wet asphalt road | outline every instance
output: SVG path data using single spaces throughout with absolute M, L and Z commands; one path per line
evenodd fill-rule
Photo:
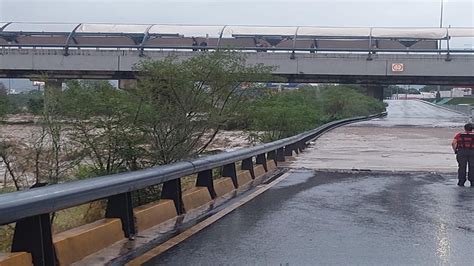
M 386 118 L 376 119 L 364 122 L 353 124 L 356 126 L 369 125 L 375 127 L 430 127 L 441 128 L 458 127 L 466 123 L 468 119 L 464 114 L 460 114 L 455 112 L 430 105 L 417 100 L 387 100 L 384 102 L 388 103 L 387 111 L 388 115 Z
M 474 261 L 474 188 L 458 188 L 455 184 L 454 176 L 422 174 L 401 175 L 389 174 L 347 174 L 294 170 L 293 174 L 279 184 L 190 239 L 146 265 L 282 265 L 399 265 L 472 265 Z
M 358 172 L 320 171 L 317 164 L 306 164 L 306 168 L 293 166 L 288 177 L 264 193 L 176 247 L 151 261 L 145 265 L 341 265 L 474 265 L 474 188 L 460 188 L 456 186 L 456 177 L 454 173 L 406 172 L 384 172 L 379 169 L 374 172 Z M 362 123 L 362 127 L 427 128 L 442 127 L 454 130 L 464 123 L 465 117 L 414 102 L 407 107 L 425 111 L 406 112 L 404 117 L 402 109 L 385 119 Z M 406 103 L 396 102 L 392 106 L 397 108 Z M 404 153 L 408 156 L 414 152 L 409 150 Z M 400 134 L 408 134 L 403 129 Z

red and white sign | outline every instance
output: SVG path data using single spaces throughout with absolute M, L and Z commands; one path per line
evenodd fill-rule
M 403 72 L 404 70 L 404 64 L 402 63 L 392 63 L 392 68 L 391 66 L 392 72 Z

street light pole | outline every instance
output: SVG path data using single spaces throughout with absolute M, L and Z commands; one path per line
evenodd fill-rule
M 441 0 L 440 15 L 440 28 L 444 27 L 443 26 L 443 18 L 444 4 L 444 0 Z
M 441 0 L 440 11 L 440 26 L 438 27 L 442 28 L 443 26 L 443 18 L 444 4 L 444 0 Z M 437 88 L 436 101 L 439 101 L 441 97 L 440 96 L 440 85 L 438 85 Z M 441 40 L 439 40 L 439 49 L 441 49 Z M 441 52 L 440 53 L 441 55 Z

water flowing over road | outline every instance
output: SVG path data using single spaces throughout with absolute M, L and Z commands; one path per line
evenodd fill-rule
M 306 152 L 299 156 L 297 161 L 290 165 L 294 168 L 325 169 L 362 169 L 400 171 L 411 171 L 452 172 L 456 171 L 457 163 L 450 145 L 455 134 L 460 131 L 467 120 L 466 116 L 436 107 L 416 100 L 402 101 L 388 101 L 388 117 L 354 124 L 336 129 L 320 137 Z
M 264 193 L 176 247 L 150 261 L 145 265 L 322 265 L 471 265 L 474 260 L 474 188 L 460 188 L 456 186 L 456 163 L 449 145 L 455 132 L 461 129 L 467 117 L 417 101 L 389 101 L 388 117 L 342 127 L 325 134 L 293 161 L 284 165 L 290 169 L 287 177 Z

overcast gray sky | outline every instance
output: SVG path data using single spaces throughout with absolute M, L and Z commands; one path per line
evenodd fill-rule
M 91 22 L 136 23 L 219 24 L 285 25 L 344 26 L 439 26 L 441 0 L 315 0 L 311 1 L 255 0 L 249 1 L 221 0 L 217 1 L 201 0 L 176 1 L 168 0 L 104 0 L 100 1 L 82 0 L 0 0 L 0 21 L 57 22 Z M 444 25 L 474 27 L 474 7 L 473 0 L 444 0 Z

